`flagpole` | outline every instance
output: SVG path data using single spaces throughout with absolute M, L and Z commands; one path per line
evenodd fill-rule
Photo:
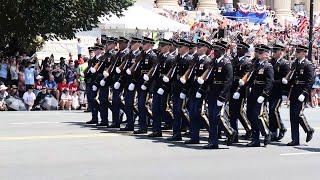
M 313 19 L 314 15 L 313 10 L 314 4 L 314 0 L 310 0 L 310 16 L 309 20 L 310 18 L 309 24 L 310 22 L 309 27 L 309 47 L 308 58 L 311 62 L 312 60 L 312 53 L 313 37 Z

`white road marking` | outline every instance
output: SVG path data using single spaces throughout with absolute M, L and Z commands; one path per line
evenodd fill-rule
M 305 155 L 309 155 L 320 154 L 320 152 L 304 152 L 302 153 L 288 153 L 280 154 L 280 156 L 292 156 Z
M 37 124 L 58 124 L 62 122 L 23 122 L 21 123 L 8 123 L 11 125 L 22 125 Z
M 50 139 L 60 139 L 77 138 L 86 138 L 103 137 L 111 137 L 120 136 L 119 134 L 109 133 L 100 133 L 96 134 L 71 134 L 53 135 L 47 135 L 29 136 L 16 136 L 0 137 L 0 141 L 10 141 L 27 140 L 33 140 Z

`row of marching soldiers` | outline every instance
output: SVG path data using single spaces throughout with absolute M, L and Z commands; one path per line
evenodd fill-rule
M 159 39 L 158 48 L 154 50 L 155 40 L 145 37 L 127 39 L 123 37 L 116 38 L 108 37 L 105 45 L 97 45 L 89 49 L 90 53 L 89 66 L 85 73 L 88 101 L 93 118 L 86 124 L 95 124 L 112 128 L 117 128 L 121 131 L 131 131 L 135 134 L 148 134 L 148 126 L 152 126 L 149 137 L 162 137 L 162 130 L 172 128 L 173 134 L 166 140 L 171 141 L 182 141 L 182 132 L 188 131 L 187 135 L 190 139 L 183 143 L 188 144 L 198 144 L 200 140 L 200 129 L 206 129 L 209 133 L 209 139 L 205 149 L 218 149 L 222 130 L 226 136 L 225 144 L 230 145 L 239 142 L 238 121 L 240 121 L 246 132 L 242 137 L 252 141 L 246 145 L 251 148 L 261 146 L 260 133 L 263 137 L 262 143 L 266 146 L 272 141 L 278 141 L 282 139 L 287 131 L 281 119 L 279 108 L 283 100 L 290 99 L 290 116 L 292 140 L 287 146 L 295 146 L 300 144 L 299 131 L 300 124 L 307 135 L 306 141 L 309 142 L 312 138 L 314 131 L 309 125 L 303 113 L 305 104 L 309 100 L 311 88 L 314 82 L 314 71 L 312 63 L 305 58 L 309 48 L 302 45 L 294 46 L 296 52 L 294 61 L 290 63 L 284 59 L 285 53 L 285 47 L 276 43 L 272 48 L 262 44 L 255 45 L 255 58 L 249 58 L 249 45 L 243 42 L 237 42 L 236 52 L 231 50 L 228 42 L 218 40 L 212 43 L 200 40 L 196 44 L 182 39 L 178 41 L 163 39 Z M 112 114 L 112 122 L 110 125 L 108 118 L 108 108 Z M 136 118 L 138 121 L 138 129 L 134 127 Z M 123 121 L 123 113 L 126 117 L 126 121 Z M 122 123 L 125 127 L 119 128 Z M 99 111 L 101 120 L 99 124 Z

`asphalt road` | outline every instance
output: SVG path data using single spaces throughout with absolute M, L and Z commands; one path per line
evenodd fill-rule
M 310 123 L 316 130 L 314 138 L 309 144 L 305 144 L 305 135 L 301 128 L 301 147 L 286 147 L 285 144 L 290 141 L 290 133 L 287 134 L 283 142 L 275 143 L 267 147 L 251 148 L 244 147 L 246 142 L 242 141 L 235 146 L 229 147 L 222 145 L 220 150 L 202 150 L 201 148 L 206 142 L 202 140 L 202 145 L 186 146 L 181 142 L 175 143 L 169 143 L 163 138 L 151 139 L 145 136 L 134 136 L 127 133 L 121 133 L 103 128 L 98 128 L 84 125 L 84 121 L 90 119 L 90 113 L 59 111 L 53 112 L 0 112 L 0 180 L 7 180 L 40 180 L 44 179 L 63 180 L 68 179 L 72 180 L 89 179 L 139 179 L 166 180 L 181 179 L 187 180 L 202 179 L 225 179 L 229 180 L 238 179 L 254 180 L 269 179 L 311 180 L 319 179 L 320 173 L 319 169 L 320 165 L 320 109 L 306 109 L 306 116 Z M 282 113 L 287 127 L 289 127 L 288 110 L 284 109 Z M 203 132 L 203 136 L 207 136 L 207 133 Z

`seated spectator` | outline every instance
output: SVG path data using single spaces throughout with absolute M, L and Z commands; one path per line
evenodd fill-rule
M 74 79 L 72 83 L 69 85 L 69 89 L 71 93 L 77 92 L 79 89 L 79 84 L 77 79 Z
M 36 96 L 37 96 L 37 95 L 42 89 L 43 85 L 42 81 L 43 77 L 40 75 L 39 74 L 36 78 L 35 88 L 34 92 Z
M 58 92 L 59 96 L 57 97 L 60 97 L 62 92 L 67 89 L 69 89 L 69 85 L 67 83 L 66 79 L 62 79 L 64 80 L 60 83 L 58 83 Z
M 31 111 L 32 108 L 34 104 L 34 102 L 36 98 L 35 94 L 33 92 L 33 87 L 29 87 L 27 92 L 24 93 L 23 98 L 24 102 L 26 106 L 27 111 Z
M 50 75 L 49 80 L 46 80 L 44 84 L 49 92 L 51 94 L 57 98 L 55 99 L 59 99 L 59 94 L 57 90 L 57 83 L 56 83 L 53 75 Z
M 12 85 L 11 88 L 10 92 L 9 93 L 10 96 L 17 98 L 19 98 L 19 96 L 18 87 L 16 85 Z
M 41 70 L 40 74 L 43 78 L 43 81 L 49 80 L 50 76 L 50 72 L 51 70 L 50 66 L 43 66 L 45 67 Z
M 41 103 L 45 98 L 46 97 L 51 95 L 47 92 L 47 90 L 46 86 L 43 86 L 41 90 L 36 97 L 36 99 L 34 105 L 35 108 L 42 109 L 41 107 Z
M 64 90 L 63 91 L 61 97 L 61 99 L 59 103 L 59 106 L 61 110 L 67 110 L 65 109 L 71 110 L 72 97 L 71 96 L 69 93 L 69 91 L 70 90 L 66 89 Z
M 7 110 L 7 106 L 6 105 L 5 100 L 9 95 L 7 91 L 6 92 L 7 88 L 3 83 L 1 86 L 0 84 L 0 111 L 5 111 Z
M 74 92 L 72 96 L 72 109 L 74 110 L 78 110 L 80 108 L 79 95 L 78 96 L 79 93 L 78 92 Z

